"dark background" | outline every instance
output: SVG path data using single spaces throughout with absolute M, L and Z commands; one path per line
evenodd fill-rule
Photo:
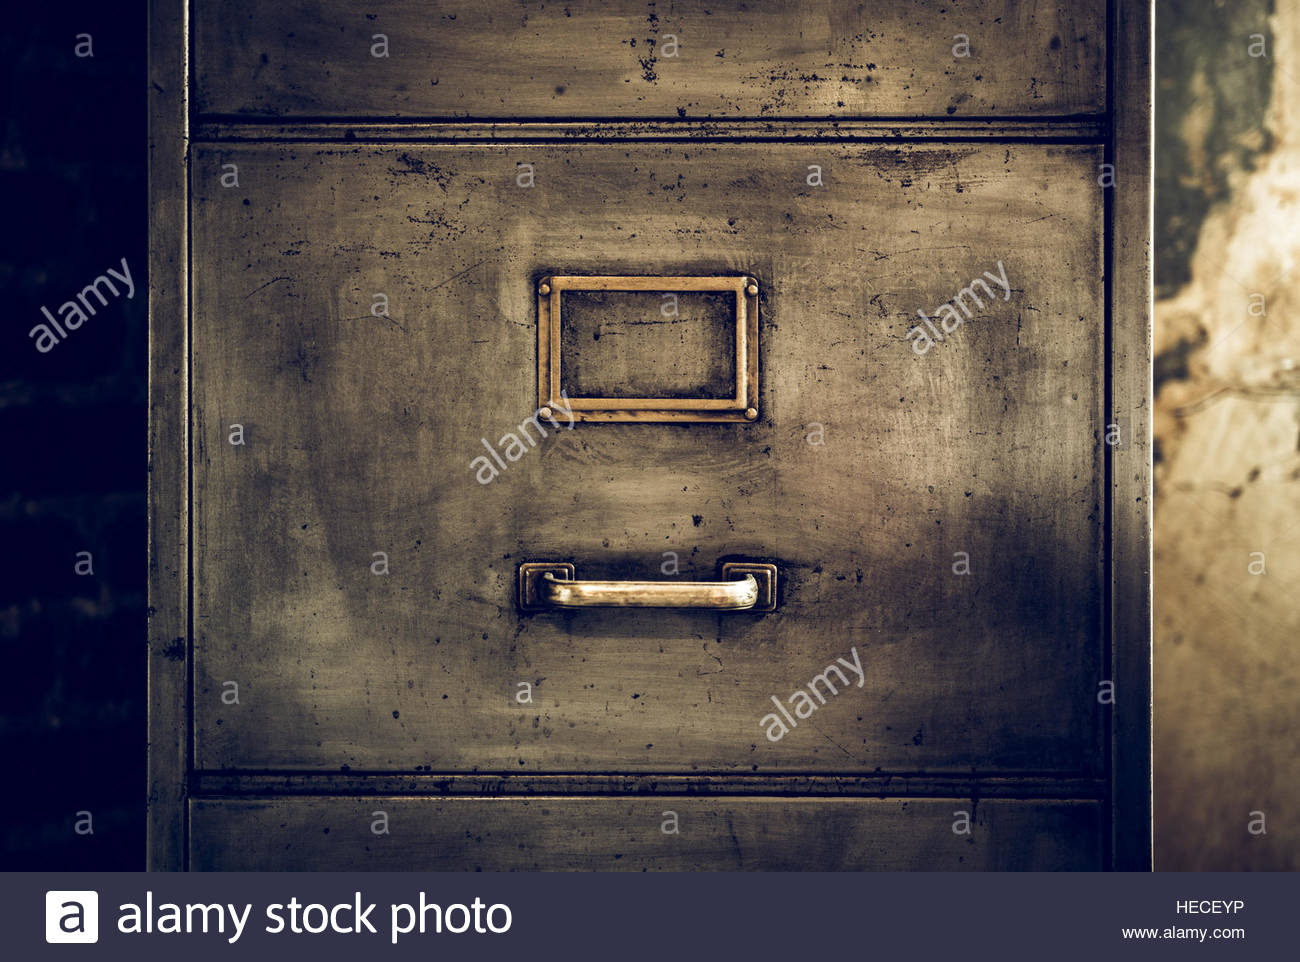
M 56 0 L 7 11 L 0 35 L 0 78 L 4 125 L 0 156 L 0 277 L 6 308 L 0 347 L 0 650 L 3 654 L 0 743 L 3 771 L 0 870 L 143 869 L 146 774 L 145 690 L 147 351 L 146 15 L 144 5 Z M 137 291 L 111 302 L 47 354 L 38 353 L 27 333 L 42 320 L 41 305 L 56 308 L 126 256 Z M 93 58 L 74 57 L 77 33 L 92 34 Z M 92 812 L 94 835 L 74 834 L 78 810 Z M 93 553 L 93 576 L 74 574 L 78 551 Z
M 40 870 L 137 869 L 144 868 L 146 520 L 146 15 L 144 6 L 73 0 L 7 12 L 0 42 L 4 129 L 0 152 L 0 272 L 7 308 L 0 344 L 0 649 L 5 670 L 0 708 L 0 754 L 4 767 L 0 869 Z M 1272 0 L 1157 0 L 1156 289 L 1168 298 L 1188 284 L 1202 224 L 1216 206 L 1232 202 L 1235 179 L 1275 147 L 1265 116 L 1275 78 L 1272 61 L 1242 58 L 1249 34 L 1271 34 Z M 44 306 L 56 307 L 126 256 L 137 288 L 133 299 L 112 301 L 47 355 L 38 353 L 28 335 Z M 1214 659 L 1192 658 L 1162 690 L 1161 646 L 1181 644 L 1181 636 L 1164 640 L 1157 621 L 1157 799 L 1164 778 L 1175 798 L 1184 763 L 1161 753 L 1160 725 L 1180 726 L 1181 699 L 1161 716 L 1160 695 Z M 1158 866 L 1233 869 L 1229 854 L 1203 865 L 1205 832 L 1184 831 L 1167 819 L 1156 824 Z M 1157 305 L 1156 389 L 1194 382 L 1198 328 L 1162 339 Z M 1294 757 L 1296 732 L 1283 728 L 1265 755 Z M 1246 815 L 1233 807 L 1227 853 L 1236 850 Z M 94 575 L 78 577 L 73 570 L 79 551 L 92 552 Z M 80 33 L 92 34 L 94 58 L 73 56 Z M 93 836 L 73 832 L 80 811 L 93 813 Z M 1159 531 L 1172 531 L 1177 516 L 1161 514 L 1157 495 Z M 1170 451 L 1157 420 L 1157 462 Z M 1285 868 L 1293 856 L 1277 850 L 1267 864 Z M 1161 556 L 1157 545 L 1157 607 L 1159 613 Z M 1210 675 L 1202 687 L 1224 687 Z M 1202 785 L 1216 781 L 1212 765 Z

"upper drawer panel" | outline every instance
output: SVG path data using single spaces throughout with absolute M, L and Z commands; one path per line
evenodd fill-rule
M 343 0 L 199 0 L 194 9 L 196 106 L 206 116 L 349 118 L 598 118 L 1047 117 L 1099 113 L 1104 110 L 1105 0 L 954 0 L 859 4 L 820 0 L 682 5 L 641 0 L 552 3 L 484 0 L 468 3 L 375 2 L 361 7 Z

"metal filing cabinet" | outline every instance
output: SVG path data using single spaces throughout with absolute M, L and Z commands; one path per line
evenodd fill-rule
M 1149 867 L 1149 9 L 1136 3 L 987 0 L 861 3 L 349 3 L 339 0 L 152 2 L 151 865 L 195 869 L 1085 869 Z

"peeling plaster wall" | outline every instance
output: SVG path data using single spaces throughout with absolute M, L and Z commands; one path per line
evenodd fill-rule
M 1155 352 L 1155 820 L 1156 868 L 1164 870 L 1300 870 L 1300 605 L 1300 203 L 1300 3 L 1253 0 L 1197 4 L 1161 0 L 1157 6 L 1157 164 Z M 1251 56 L 1252 35 L 1263 35 L 1265 56 Z

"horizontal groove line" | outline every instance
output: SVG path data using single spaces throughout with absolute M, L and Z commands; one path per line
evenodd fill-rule
M 319 137 L 265 137 L 259 138 L 211 137 L 195 136 L 190 142 L 200 145 L 270 144 L 360 146 L 427 146 L 450 145 L 513 147 L 524 146 L 579 146 L 597 144 L 735 144 L 739 145 L 780 143 L 803 144 L 959 144 L 978 143 L 995 145 L 1004 144 L 1036 144 L 1046 146 L 1092 145 L 1105 142 L 1100 138 L 1084 137 L 948 137 L 908 136 L 886 137 L 730 137 L 664 138 L 660 137 L 540 138 L 485 139 L 465 138 L 456 139 L 434 138 L 402 139 Z
M 456 770 L 438 771 L 391 769 L 350 769 L 344 770 L 257 768 L 227 768 L 223 769 L 194 769 L 191 774 L 198 777 L 265 777 L 324 778 L 376 777 L 438 779 L 459 778 L 539 779 L 554 778 L 658 778 L 671 779 L 746 778 L 767 780 L 784 779 L 826 780 L 837 779 L 882 780 L 906 778 L 956 780 L 1087 780 L 1102 777 L 1080 772 L 1030 769 L 1004 772 L 978 771 L 951 773 L 919 770 L 863 771 L 790 771 L 765 773 L 716 769 L 683 771 L 571 770 L 522 772 L 505 769 L 493 770 Z
M 244 124 L 253 125 L 336 124 L 358 125 L 363 124 L 392 126 L 413 125 L 472 126 L 477 125 L 570 125 L 659 124 L 687 127 L 710 124 L 721 125 L 772 125 L 817 124 L 840 125 L 913 125 L 932 124 L 936 126 L 1018 124 L 1104 124 L 1110 116 L 1106 111 L 1064 115 L 1007 115 L 972 117 L 942 117 L 930 115 L 884 116 L 709 117 L 648 116 L 635 118 L 624 115 L 582 117 L 568 116 L 425 116 L 382 117 L 371 115 L 281 115 L 225 114 L 214 112 L 196 112 L 194 123 Z
M 563 794 L 552 792 L 527 794 L 434 794 L 415 792 L 375 792 L 353 793 L 331 792 L 244 792 L 237 793 L 204 792 L 191 794 L 186 799 L 191 802 L 284 801 L 293 798 L 337 798 L 342 801 L 358 798 L 423 798 L 431 802 L 445 802 L 453 800 L 480 802 L 501 802 L 515 800 L 535 802 L 556 801 L 575 801 L 579 798 L 619 798 L 626 801 L 677 798 L 697 798 L 701 800 L 752 800 L 793 801 L 817 798 L 828 801 L 920 801 L 929 802 L 954 801 L 970 801 L 971 793 L 952 792 L 897 794 L 848 793 L 820 794 L 784 792 L 733 792 L 728 794 L 693 792 L 586 792 L 579 794 Z M 975 797 L 982 802 L 1101 802 L 1105 799 L 1099 794 L 1073 794 L 1065 795 L 983 793 Z
M 501 122 L 420 122 L 394 123 L 367 121 L 201 122 L 192 129 L 194 141 L 204 143 L 265 143 L 282 142 L 369 144 L 433 142 L 508 144 L 675 142 L 838 142 L 842 143 L 918 141 L 971 142 L 1099 143 L 1105 140 L 1106 128 L 1099 119 L 1053 123 L 1039 120 L 1009 120 L 984 122 L 900 121 L 847 122 L 795 121 L 719 121 Z
M 371 796 L 384 795 L 443 798 L 456 797 L 739 797 L 953 797 L 1102 798 L 1107 788 L 1103 779 L 1090 777 L 971 776 L 746 776 L 618 775 L 614 776 L 566 775 L 439 775 L 255 773 L 226 774 L 196 773 L 191 776 L 191 798 L 232 798 L 257 796 Z

